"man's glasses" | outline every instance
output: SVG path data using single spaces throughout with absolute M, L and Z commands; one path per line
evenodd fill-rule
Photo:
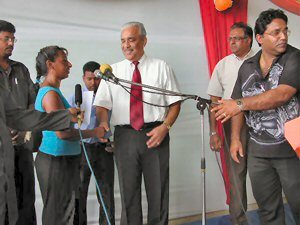
M 229 37 L 228 40 L 229 42 L 234 41 L 240 41 L 249 37 L 246 36 L 244 37 Z
M 279 30 L 274 30 L 268 33 L 266 32 L 263 34 L 267 34 L 276 38 L 277 37 L 282 33 L 286 36 L 289 36 L 291 32 L 291 31 L 287 29 L 281 30 L 277 29 Z
M 17 39 L 9 37 L 3 37 L 5 38 L 0 38 L 0 40 L 1 40 L 6 43 L 10 42 L 15 43 L 17 42 Z

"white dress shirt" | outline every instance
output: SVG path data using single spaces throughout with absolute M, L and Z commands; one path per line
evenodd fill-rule
M 112 111 L 111 120 L 112 125 L 119 125 L 130 124 L 130 94 L 124 90 L 121 86 L 102 80 L 99 87 L 94 101 L 94 105 L 103 107 Z M 168 90 L 179 92 L 177 81 L 171 68 L 163 60 L 151 58 L 144 55 L 139 61 L 138 68 L 141 74 L 142 84 L 149 85 Z M 122 61 L 112 65 L 113 72 L 116 77 L 130 81 L 132 81 L 132 77 L 135 65 L 126 59 Z M 145 104 L 143 104 L 144 114 L 144 119 L 145 123 L 159 121 L 163 121 L 166 115 L 168 108 L 158 107 Z M 167 96 L 143 92 L 143 99 L 144 101 L 159 105 L 164 105 L 168 106 L 183 99 L 181 97 L 173 96 Z M 123 83 L 126 87 L 130 87 L 132 85 Z M 129 93 L 130 89 L 128 89 Z
M 224 99 L 231 99 L 231 95 L 236 81 L 237 79 L 239 69 L 243 62 L 247 59 L 255 55 L 254 54 L 254 53 L 251 49 L 246 56 L 242 59 L 238 58 L 236 55 L 232 54 L 225 57 L 218 62 L 214 69 L 207 91 L 208 95 L 220 97 Z

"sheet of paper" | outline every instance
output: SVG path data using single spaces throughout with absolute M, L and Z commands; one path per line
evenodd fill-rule
M 285 123 L 285 136 L 288 141 L 292 147 L 296 152 L 299 158 L 300 158 L 300 117 L 297 118 L 292 120 L 291 120 Z

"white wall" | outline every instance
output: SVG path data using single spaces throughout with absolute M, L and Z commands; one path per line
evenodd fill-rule
M 143 22 L 148 32 L 148 43 L 146 50 L 148 55 L 164 59 L 173 67 L 181 87 L 182 92 L 207 97 L 206 92 L 209 77 L 199 7 L 197 0 L 155 0 L 147 1 L 129 0 L 125 1 L 117 0 L 54 0 L 50 1 L 38 0 L 12 0 L 10 1 L 1 1 L 0 15 L 2 19 L 10 21 L 16 25 L 17 31 L 16 36 L 18 40 L 12 58 L 23 62 L 29 68 L 33 80 L 35 80 L 35 57 L 40 48 L 53 44 L 65 47 L 69 50 L 69 58 L 73 65 L 69 79 L 62 81 L 62 91 L 67 96 L 73 93 L 75 84 L 81 82 L 81 67 L 86 61 L 95 60 L 101 63 L 112 63 L 123 59 L 119 39 L 120 35 L 119 28 L 123 23 L 134 20 Z M 170 211 L 171 218 L 201 213 L 201 201 L 200 152 L 201 148 L 200 119 L 199 112 L 196 108 L 196 102 L 190 101 L 183 103 L 181 115 L 171 132 Z M 208 141 L 208 128 L 207 117 L 205 114 L 205 145 L 207 165 L 206 181 L 207 191 L 207 211 L 226 209 L 223 182 L 216 162 L 215 155 L 209 150 Z M 256 18 L 261 11 L 273 7 L 272 3 L 266 0 L 254 1 L 249 0 L 249 24 L 253 26 Z M 96 197 L 94 185 L 91 185 L 89 200 L 89 222 L 97 221 Z M 296 23 L 300 17 L 287 13 L 290 19 L 289 26 L 292 31 L 290 43 L 299 48 L 299 43 L 296 38 L 300 36 Z M 116 219 L 120 218 L 120 200 L 118 184 L 116 179 Z M 37 207 L 39 224 L 42 205 L 40 193 L 37 184 Z M 249 191 L 250 203 L 254 202 L 251 191 Z M 143 206 L 146 211 L 145 195 L 143 192 Z M 256 43 L 254 48 L 258 49 Z

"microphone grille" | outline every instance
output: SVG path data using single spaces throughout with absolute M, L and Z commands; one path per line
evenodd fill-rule
M 103 75 L 104 73 L 105 75 L 106 71 L 111 71 L 112 73 L 112 69 L 110 65 L 108 64 L 103 64 L 100 66 L 100 70 Z
M 94 71 L 94 75 L 97 77 L 100 77 L 101 79 L 101 74 L 102 74 L 100 70 L 101 69 L 97 69 Z
M 75 87 L 75 103 L 81 105 L 82 103 L 82 91 L 81 86 L 80 84 L 76 84 Z

